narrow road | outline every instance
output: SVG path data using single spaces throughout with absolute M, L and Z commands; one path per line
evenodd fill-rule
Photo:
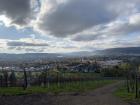
M 120 83 L 114 83 L 116 84 L 112 84 L 101 88 L 99 88 L 92 92 L 84 93 L 74 96 L 63 96 L 57 97 L 57 104 L 55 103 L 52 105 L 128 105 L 130 104 L 126 103 L 120 99 L 112 95 L 112 91 L 113 93 L 117 87 L 118 87 Z
M 39 95 L 34 95 L 16 96 L 1 96 L 0 99 L 0 105 L 131 105 L 112 95 L 112 94 L 119 85 L 119 83 L 115 83 L 101 88 L 96 89 L 95 91 L 83 93 L 77 94 L 72 93 L 70 94 L 61 94 L 56 96 L 52 95 L 41 94 Z

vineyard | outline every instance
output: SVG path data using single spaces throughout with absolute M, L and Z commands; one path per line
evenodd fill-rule
M 92 73 L 74 72 L 67 72 L 55 70 L 51 70 L 35 71 L 28 71 L 24 70 L 22 71 L 1 71 L 0 74 L 0 94 L 7 95 L 15 95 L 22 94 L 41 93 L 45 93 L 50 92 L 54 93 L 65 92 L 78 92 L 92 90 L 114 82 L 117 80 L 105 79 L 98 73 Z

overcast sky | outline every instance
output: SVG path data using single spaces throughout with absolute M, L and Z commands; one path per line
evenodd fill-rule
M 38 53 L 36 52 L 43 53 L 43 52 L 50 53 L 64 52 L 85 51 L 92 51 L 100 49 L 112 48 L 121 47 L 135 47 L 140 46 L 140 0 L 0 0 L 0 53 L 28 53 L 33 52 Z

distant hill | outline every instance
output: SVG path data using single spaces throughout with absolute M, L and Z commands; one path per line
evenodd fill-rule
M 32 61 L 45 59 L 46 60 L 50 60 L 54 59 L 52 60 L 57 59 L 60 55 L 61 57 L 61 54 L 53 53 L 32 53 L 18 54 L 14 54 L 0 53 L 0 61 Z
M 62 55 L 65 57 L 84 57 L 93 56 L 95 54 L 91 51 L 81 51 L 77 52 L 65 53 Z
M 32 61 L 47 60 L 59 60 L 65 57 L 65 58 L 69 57 L 67 58 L 78 57 L 89 56 L 93 55 L 93 52 L 83 51 L 79 52 L 65 53 L 31 53 L 17 54 L 0 53 L 0 61 Z
M 69 57 L 67 58 L 78 57 L 87 57 L 99 55 L 108 55 L 106 56 L 115 55 L 133 55 L 140 56 L 140 47 L 128 47 L 124 48 L 114 48 L 102 50 L 94 51 L 90 51 L 92 52 L 88 51 L 73 52 L 71 53 L 32 53 L 18 54 L 14 54 L 0 53 L 0 61 L 34 61 L 38 60 L 36 61 L 41 60 L 59 60 L 66 57 L 66 58 Z
M 123 48 L 114 48 L 102 50 L 99 50 L 95 52 L 98 56 L 98 54 L 101 55 L 140 55 L 140 47 L 127 47 Z

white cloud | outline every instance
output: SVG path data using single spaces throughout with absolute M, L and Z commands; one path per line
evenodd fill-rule
M 4 45 L 5 50 L 8 47 L 7 44 L 9 42 L 15 43 L 12 45 L 18 44 L 18 46 L 13 46 L 13 50 L 17 50 L 20 51 L 21 49 L 25 51 L 31 51 L 54 52 L 61 52 L 65 51 L 65 52 L 82 50 L 89 49 L 106 48 L 124 46 L 122 45 L 128 46 L 126 45 L 132 46 L 136 46 L 140 43 L 137 41 L 132 41 L 122 40 L 122 38 L 127 38 L 131 33 L 135 38 L 135 33 L 140 33 L 139 26 L 140 28 L 140 11 L 139 7 L 140 3 L 140 0 L 82 0 L 10 0 L 12 1 L 6 0 L 0 0 L 1 4 L 0 5 L 0 19 L 5 25 L 5 26 L 9 27 L 14 25 L 18 28 L 24 28 L 29 27 L 35 29 L 33 30 L 40 33 L 38 34 L 49 36 L 48 39 L 37 39 L 36 35 L 31 35 L 31 38 L 24 38 L 16 40 L 6 40 L 0 43 L 0 49 Z M 18 4 L 24 4 L 22 5 L 14 6 Z M 46 45 L 49 44 L 49 46 Z
M 132 15 L 129 19 L 129 23 L 132 24 L 136 25 L 140 25 L 140 13 L 139 13 Z

